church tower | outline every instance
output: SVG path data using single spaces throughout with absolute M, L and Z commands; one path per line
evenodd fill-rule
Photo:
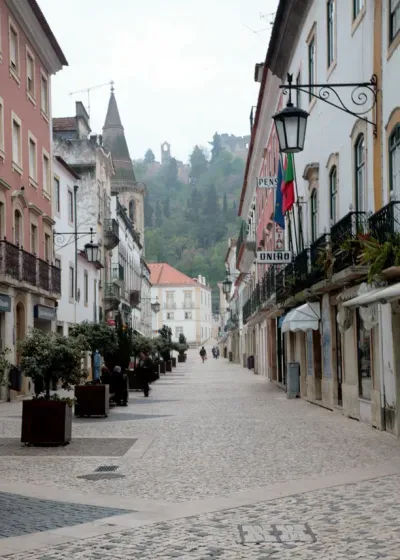
M 111 152 L 115 169 L 115 174 L 111 180 L 111 193 L 118 196 L 119 201 L 121 205 L 127 208 L 129 218 L 134 224 L 135 229 L 140 235 L 142 246 L 144 243 L 144 205 L 145 187 L 143 183 L 137 182 L 124 133 L 124 128 L 121 121 L 114 92 L 114 88 L 112 87 L 105 123 L 103 129 L 103 144 L 104 148 Z

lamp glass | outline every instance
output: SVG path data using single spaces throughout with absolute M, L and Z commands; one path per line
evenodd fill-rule
M 159 313 L 160 309 L 160 304 L 161 303 L 157 302 L 153 304 L 153 309 L 155 313 Z
M 84 248 L 86 257 L 88 262 L 96 262 L 98 259 L 99 249 L 99 245 L 97 244 L 91 243 L 87 243 Z
M 224 294 L 226 295 L 230 294 L 232 286 L 232 281 L 227 278 L 222 282 L 223 290 Z
M 291 106 L 289 106 L 273 116 L 275 123 L 281 153 L 297 153 L 303 151 L 304 147 L 307 121 L 309 114 L 302 109 Z

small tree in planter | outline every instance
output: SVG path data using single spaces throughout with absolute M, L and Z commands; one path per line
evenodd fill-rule
M 118 350 L 118 336 L 115 328 L 111 327 L 104 322 L 96 323 L 90 323 L 86 321 L 74 326 L 69 333 L 70 337 L 77 338 L 83 341 L 86 350 L 91 352 L 92 364 L 92 371 L 94 371 L 94 367 L 93 361 L 96 350 L 103 356 L 115 354 Z
M 31 400 L 23 402 L 22 434 L 21 441 L 25 443 L 40 444 L 67 444 L 71 438 L 73 398 L 61 398 L 56 394 L 50 395 L 50 388 L 60 381 L 63 389 L 70 390 L 74 384 L 79 384 L 86 375 L 82 368 L 82 358 L 84 346 L 81 338 L 69 338 L 57 333 L 46 333 L 37 329 L 32 329 L 26 339 L 18 343 L 18 349 L 21 359 L 21 370 L 24 375 L 32 379 L 35 389 L 35 397 Z
M 182 362 L 186 361 L 186 352 L 188 348 L 188 347 L 185 335 L 182 332 L 179 336 L 178 353 L 179 353 L 178 360 L 180 362 Z

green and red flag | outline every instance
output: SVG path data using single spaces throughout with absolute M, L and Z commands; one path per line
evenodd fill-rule
M 283 214 L 291 210 L 295 202 L 294 179 L 293 154 L 289 153 L 290 154 L 286 155 L 284 167 L 284 181 L 281 187 L 282 195 L 282 208 Z

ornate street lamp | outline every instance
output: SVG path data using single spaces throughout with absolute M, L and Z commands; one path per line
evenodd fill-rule
M 156 314 L 160 312 L 160 307 L 161 309 L 160 303 L 158 301 L 158 297 L 156 297 L 156 301 L 155 302 L 151 304 L 153 310 Z
M 232 282 L 227 275 L 222 283 L 223 292 L 226 296 L 230 294 L 232 287 Z
M 90 241 L 89 243 L 85 244 L 84 249 L 86 258 L 88 262 L 92 263 L 98 261 L 99 249 L 99 245 Z
M 299 108 L 293 106 L 291 95 L 291 89 L 289 89 L 289 98 L 286 108 L 273 116 L 278 137 L 280 152 L 285 153 L 297 153 L 303 151 L 304 147 L 306 130 L 307 126 L 307 121 L 309 114 L 305 111 Z M 288 79 L 289 88 L 290 88 L 292 80 L 292 76 L 289 74 Z

